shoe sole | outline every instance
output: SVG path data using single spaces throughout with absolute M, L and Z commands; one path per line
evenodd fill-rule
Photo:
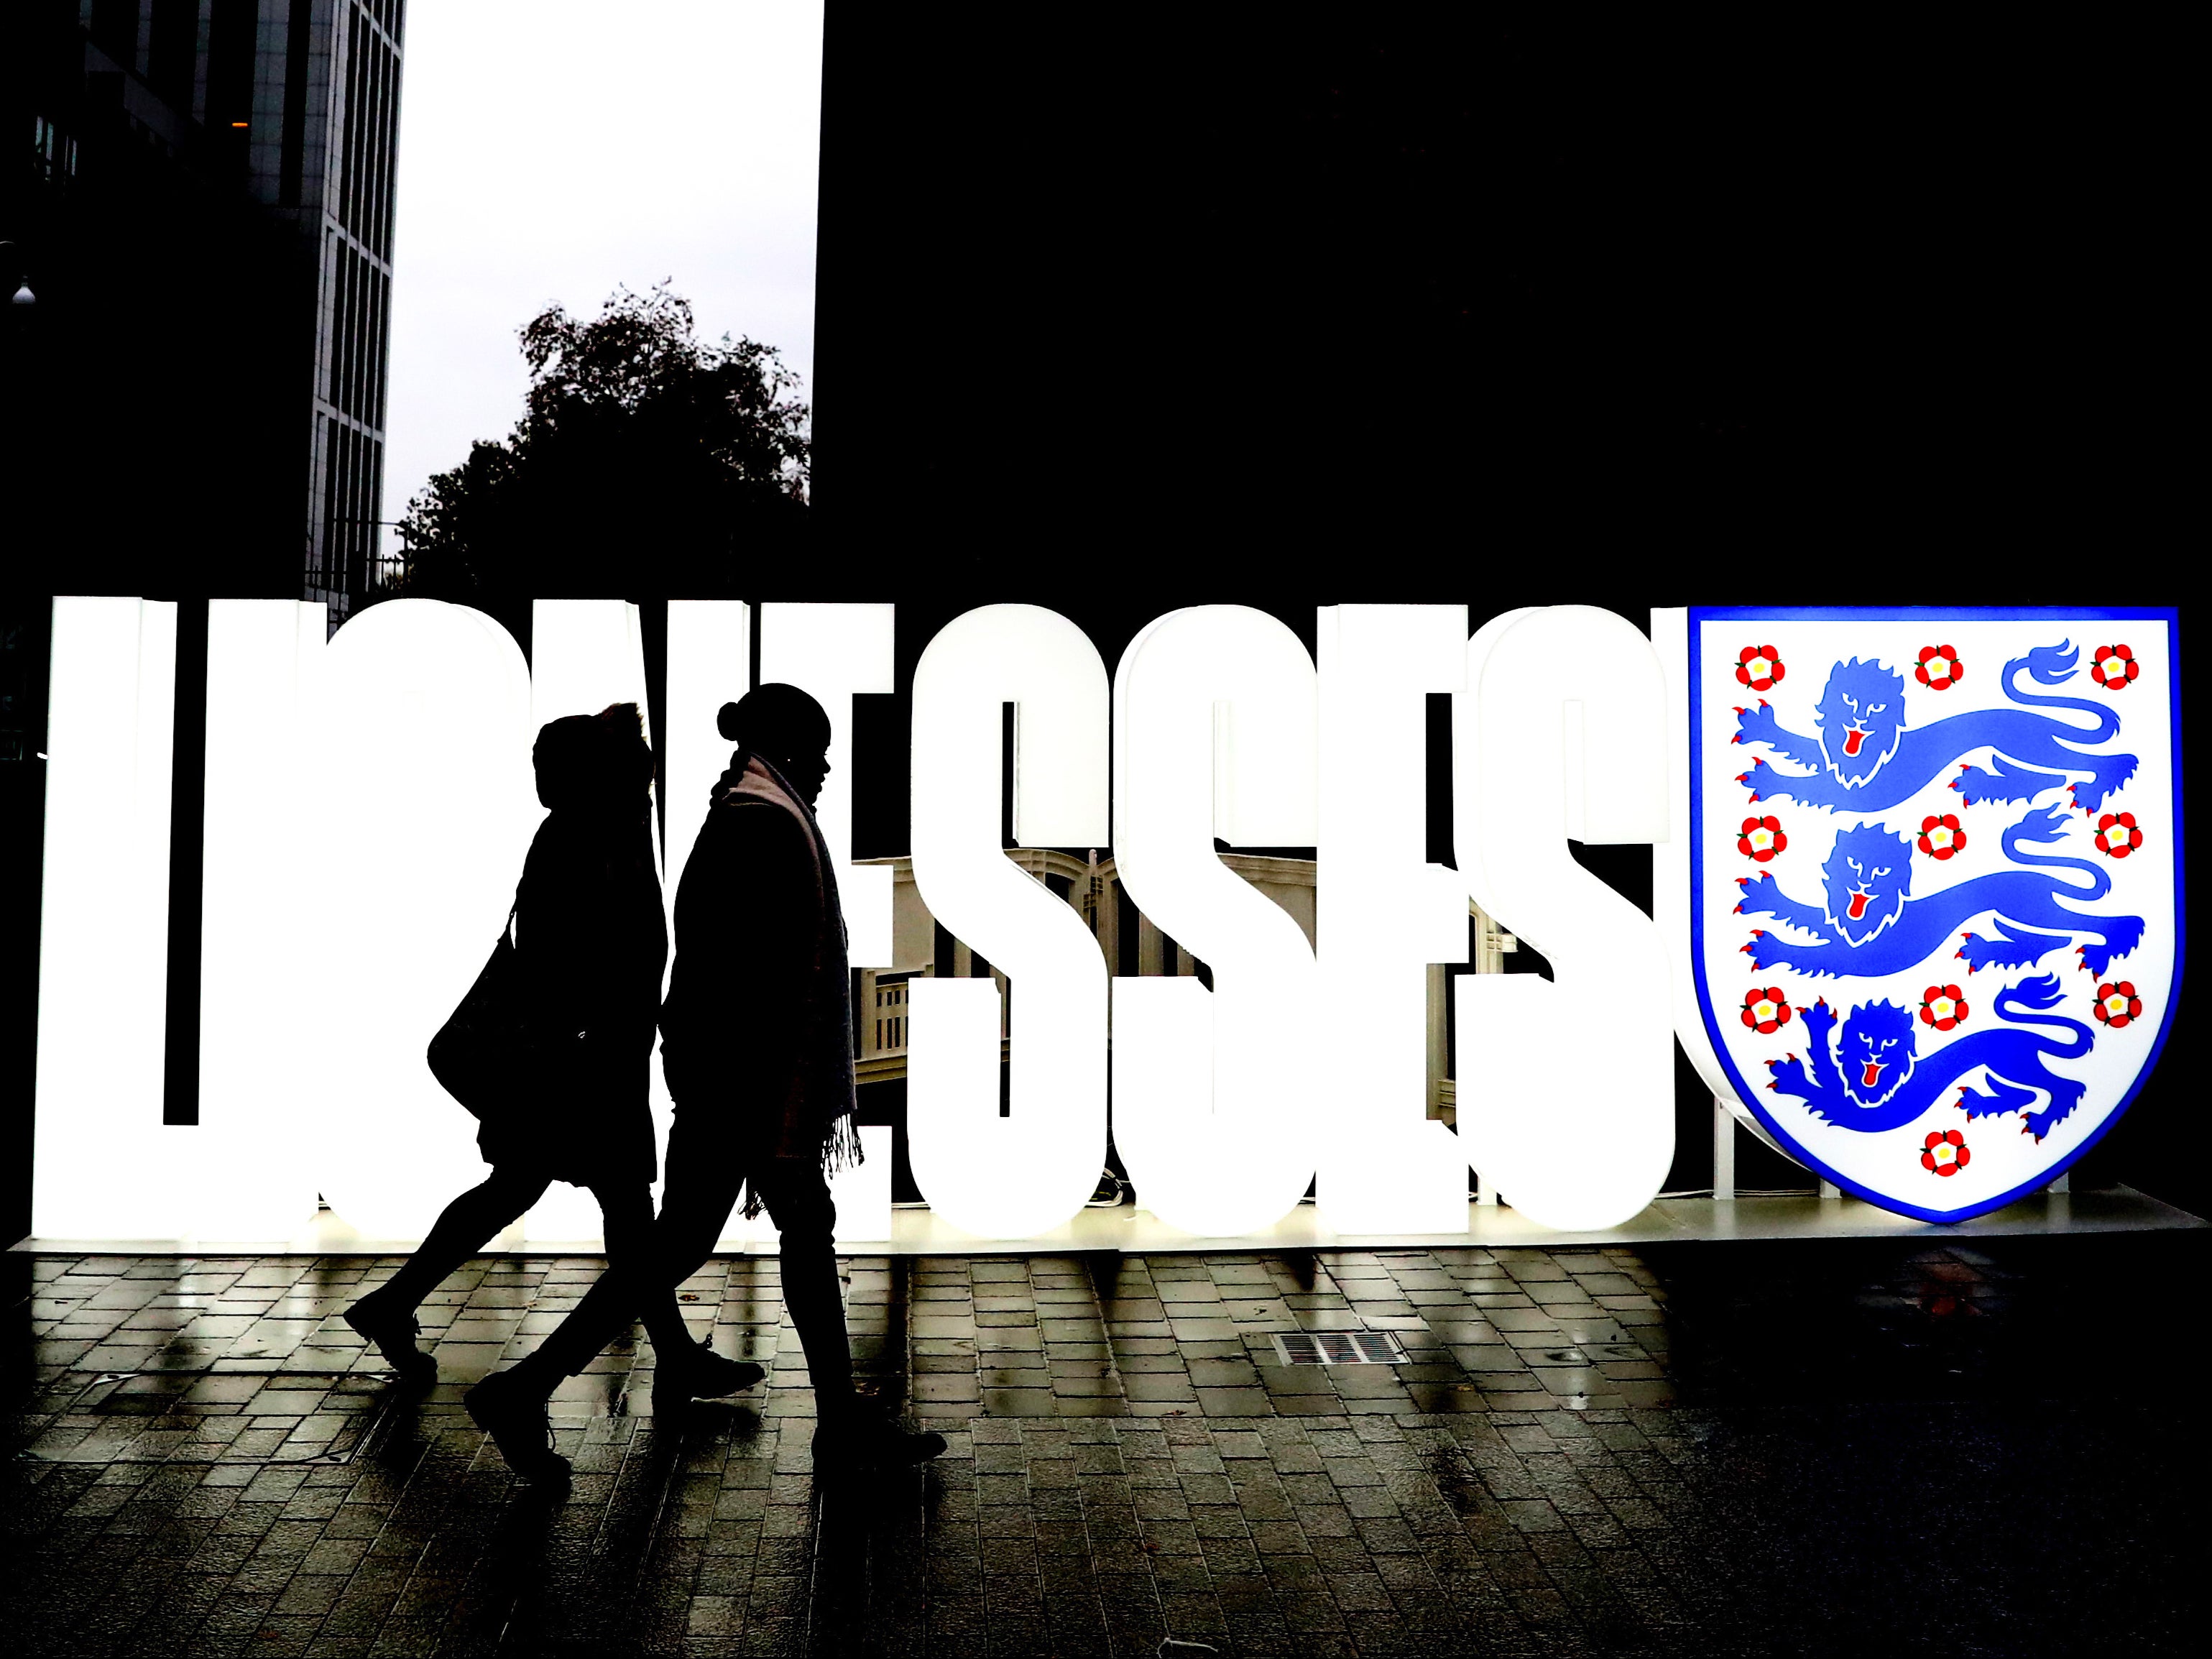
M 391 1361 L 399 1385 L 411 1389 L 426 1389 L 435 1386 L 439 1379 L 439 1369 L 434 1357 L 417 1351 L 412 1359 Z
M 711 1395 L 695 1392 L 688 1397 L 694 1398 L 723 1398 L 732 1395 L 748 1391 L 763 1381 L 766 1376 L 765 1370 L 752 1361 L 733 1362 L 743 1370 L 752 1373 L 750 1376 L 720 1389 Z

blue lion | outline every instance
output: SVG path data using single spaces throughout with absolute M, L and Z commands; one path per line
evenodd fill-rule
M 1854 659 L 1834 665 L 1816 709 L 1817 738 L 1807 739 L 1781 729 L 1769 705 L 1740 710 L 1735 743 L 1767 744 L 1778 758 L 1813 769 L 1803 775 L 1784 774 L 1759 757 L 1739 778 L 1755 800 L 1788 799 L 1818 809 L 1882 811 L 1911 797 L 1964 755 L 1985 746 L 1992 751 L 1990 769 L 1964 764 L 1950 785 L 1970 805 L 1985 801 L 2026 802 L 2066 782 L 2066 771 L 2087 771 L 2087 781 L 2069 785 L 2075 806 L 2094 811 L 2128 781 L 2139 767 L 2136 755 L 2080 752 L 2117 736 L 2120 722 L 2111 708 L 2084 700 L 2039 696 L 2019 689 L 2014 677 L 2024 668 L 2039 684 L 2056 685 L 2073 677 L 2079 653 L 2066 641 L 2055 647 L 2038 647 L 2006 664 L 2001 678 L 2007 696 L 2023 708 L 1969 711 L 1915 731 L 1906 729 L 1905 676 L 1877 660 Z M 2045 707 L 2092 714 L 2096 724 L 2087 729 L 2028 709 Z
M 2062 906 L 2061 899 L 2085 904 L 2103 898 L 2112 886 L 2108 872 L 2085 860 L 2041 856 L 2024 850 L 2024 845 L 2062 840 L 2067 823 L 2058 808 L 2031 811 L 2002 835 L 2003 851 L 2011 862 L 2085 874 L 2087 886 L 2061 882 L 2034 869 L 2008 870 L 1965 881 L 1917 899 L 1911 895 L 1911 839 L 1864 823 L 1840 833 L 1823 868 L 1824 902 L 1803 904 L 1784 895 L 1770 874 L 1738 878 L 1744 893 L 1736 913 L 1769 915 L 1815 936 L 1816 943 L 1798 945 L 1759 929 L 1743 949 L 1760 971 L 1783 965 L 1810 975 L 1872 977 L 1903 971 L 1925 961 L 1970 919 L 1985 911 L 1995 914 L 1992 939 L 1967 933 L 1956 954 L 1973 972 L 1988 966 L 2029 966 L 2078 933 L 2094 936 L 2078 948 L 2084 967 L 2101 978 L 2112 961 L 2135 951 L 2146 927 L 2142 917 L 2086 915 Z
M 2057 977 L 2045 975 L 1999 992 L 1994 1001 L 1998 1017 L 2012 1024 L 2055 1027 L 2071 1034 L 2066 1041 L 2020 1030 L 1990 1030 L 1950 1042 L 1925 1060 L 1917 1055 L 1914 1019 L 1910 1011 L 1887 1001 L 1859 1005 L 1844 1020 L 1840 1042 L 1831 1053 L 1836 1016 L 1823 999 L 1802 1014 L 1809 1044 L 1809 1066 L 1794 1055 L 1768 1064 L 1772 1091 L 1801 1098 L 1819 1117 L 1855 1132 L 1877 1133 L 1913 1122 L 1936 1103 L 1937 1097 L 1969 1072 L 1986 1066 L 1988 1093 L 1962 1086 L 1957 1103 L 1972 1119 L 2027 1108 L 2041 1094 L 2049 1097 L 2042 1111 L 2023 1113 L 2026 1131 L 2039 1139 L 2077 1108 L 2087 1086 L 2081 1080 L 2049 1073 L 2043 1063 L 2049 1058 L 2078 1059 L 2093 1047 L 2093 1032 L 2077 1021 L 2046 1012 L 2062 1000 Z

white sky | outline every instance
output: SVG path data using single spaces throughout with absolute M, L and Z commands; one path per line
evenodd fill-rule
M 503 438 L 520 415 L 526 377 L 515 330 L 550 301 L 589 316 L 619 284 L 640 291 L 667 276 L 692 304 L 702 338 L 742 334 L 777 347 L 811 396 L 822 26 L 821 0 L 440 0 L 408 8 L 397 187 L 392 336 L 383 519 L 394 521 L 430 475 L 461 463 L 473 439 Z

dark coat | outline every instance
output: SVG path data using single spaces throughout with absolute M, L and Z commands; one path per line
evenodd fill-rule
M 584 1185 L 612 1179 L 650 1183 L 659 1170 L 649 1100 L 650 1055 L 668 939 L 647 816 L 568 808 L 549 814 L 533 839 L 517 895 L 514 942 L 531 1007 L 550 1059 L 536 1086 L 520 1091 L 515 1110 L 488 1115 L 479 1127 L 478 1146 L 488 1163 L 533 1163 L 562 1179 Z
M 665 1075 L 687 1131 L 726 1138 L 735 1155 L 820 1158 L 827 1170 L 857 1161 L 849 978 L 846 937 L 833 869 L 810 810 L 771 766 L 757 757 L 743 756 L 717 784 L 710 810 L 681 875 L 675 905 L 677 957 L 660 1020 Z

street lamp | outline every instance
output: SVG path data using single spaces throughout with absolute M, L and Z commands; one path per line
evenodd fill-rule
M 28 283 L 27 275 L 19 275 L 19 283 L 12 296 L 12 305 L 29 307 L 36 303 L 36 297 Z M 16 246 L 11 241 L 0 241 L 0 252 L 12 251 Z M 7 262 L 0 259 L 0 265 Z

